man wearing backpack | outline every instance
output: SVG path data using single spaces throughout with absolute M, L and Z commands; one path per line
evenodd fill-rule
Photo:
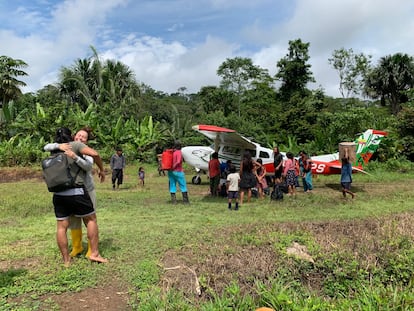
M 71 215 L 82 218 L 87 228 L 87 234 L 90 244 L 91 252 L 89 256 L 89 261 L 104 263 L 109 262 L 99 254 L 98 246 L 99 242 L 99 234 L 96 214 L 90 197 L 84 186 L 86 171 L 80 170 L 75 165 L 71 165 L 71 172 L 76 171 L 77 176 L 75 186 L 66 190 L 55 192 L 53 196 L 53 201 L 56 219 L 57 219 L 57 231 L 56 235 L 57 243 L 62 255 L 65 266 L 69 266 L 71 258 L 68 249 L 67 230 L 69 226 L 69 218 Z M 73 142 L 70 129 L 65 128 L 61 128 L 57 130 L 55 142 L 60 144 L 69 143 L 71 148 L 65 151 L 66 156 L 76 163 L 82 155 L 87 155 L 92 157 L 100 170 L 98 174 L 102 179 L 104 177 L 102 160 L 97 152 L 93 149 L 80 142 Z
M 95 212 L 96 210 L 96 193 L 92 171 L 94 160 L 91 156 L 84 155 L 83 157 L 78 157 L 76 163 L 80 168 L 86 172 L 84 183 L 86 189 L 90 197 L 94 207 Z M 72 239 L 72 249 L 70 253 L 70 257 L 75 257 L 83 252 L 82 237 L 82 219 L 74 216 L 70 216 L 69 223 L 70 234 Z M 93 139 L 92 129 L 89 127 L 84 127 L 75 134 L 74 141 L 79 141 L 85 144 L 88 144 L 89 139 Z M 56 143 L 49 143 L 44 148 L 45 151 L 55 152 L 60 151 L 66 151 L 72 149 L 69 143 L 60 144 Z M 103 168 L 98 172 L 100 182 L 104 182 L 105 176 L 103 173 Z M 90 243 L 88 240 L 88 249 L 85 257 L 89 258 L 91 251 Z

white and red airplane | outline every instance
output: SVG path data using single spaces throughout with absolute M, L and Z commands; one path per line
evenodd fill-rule
M 197 175 L 192 178 L 192 184 L 201 184 L 201 173 L 206 173 L 208 170 L 208 164 L 211 154 L 216 150 L 219 154 L 219 161 L 222 163 L 230 159 L 236 167 L 239 167 L 241 158 L 244 152 L 249 150 L 254 160 L 261 158 L 268 174 L 269 175 L 274 175 L 274 170 L 273 161 L 274 157 L 273 150 L 262 146 L 239 134 L 233 130 L 212 125 L 196 125 L 191 128 L 201 133 L 214 142 L 211 146 L 188 146 L 182 148 L 182 154 L 185 162 L 196 169 Z M 356 148 L 356 160 L 353 164 L 353 170 L 357 172 L 364 172 L 363 165 L 367 164 L 383 138 L 387 136 L 387 132 L 372 129 L 368 129 L 355 140 Z M 340 174 L 341 170 L 341 163 L 339 160 L 339 153 L 311 156 L 312 164 L 312 173 L 325 175 Z M 281 152 L 285 160 L 286 158 L 285 152 Z

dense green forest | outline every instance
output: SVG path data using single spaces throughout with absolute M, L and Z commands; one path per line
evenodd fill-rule
M 184 86 L 172 94 L 163 93 L 141 83 L 128 66 L 116 60 L 101 60 L 97 51 L 91 46 L 91 57 L 74 60 L 72 67 L 61 67 L 58 83 L 44 87 L 36 92 L 23 94 L 21 90 L 25 85 L 22 79 L 29 64 L 12 56 L 0 56 L 0 166 L 28 165 L 38 163 L 44 156 L 42 148 L 45 143 L 53 141 L 57 127 L 65 126 L 75 130 L 85 126 L 92 127 L 96 137 L 90 144 L 100 151 L 104 159 L 108 160 L 115 146 L 122 146 L 129 160 L 147 162 L 155 161 L 155 155 L 170 144 L 173 139 L 180 139 L 184 145 L 208 144 L 204 137 L 191 130 L 193 124 L 212 124 L 231 128 L 267 147 L 278 144 L 282 150 L 296 152 L 303 148 L 311 154 L 335 152 L 339 142 L 353 140 L 358 133 L 370 128 L 389 131 L 389 136 L 377 154 L 377 159 L 382 161 L 400 159 L 414 160 L 414 61 L 412 56 L 402 53 L 384 56 L 374 65 L 371 61 L 371 55 L 356 54 L 352 49 L 339 48 L 326 63 L 337 71 L 341 98 L 333 98 L 324 94 L 323 87 L 312 91 L 307 87 L 310 82 L 315 82 L 309 62 L 309 44 L 297 39 L 289 42 L 289 47 L 285 57 L 274 62 L 278 72 L 272 77 L 267 70 L 253 64 L 252 59 L 239 57 L 224 60 L 217 70 L 220 81 L 219 86 L 203 86 L 196 94 L 187 94 Z

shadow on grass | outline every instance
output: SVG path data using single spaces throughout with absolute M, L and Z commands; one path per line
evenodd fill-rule
M 113 252 L 120 251 L 121 249 L 121 247 L 117 246 L 114 243 L 114 242 L 113 238 L 107 238 L 103 239 L 100 239 L 99 244 L 99 248 L 101 253 L 103 249 L 104 250 L 111 251 Z
M 329 188 L 337 191 L 340 192 L 342 191 L 342 188 L 340 184 L 338 183 L 334 183 L 330 184 L 325 184 L 325 186 Z M 351 191 L 355 193 L 361 192 L 365 192 L 365 189 L 364 191 L 363 187 L 351 185 Z
M 213 202 L 217 203 L 226 202 L 228 201 L 227 197 L 219 196 L 214 197 L 209 194 L 207 195 L 205 195 L 201 196 L 201 200 L 200 201 L 204 202 L 208 202 L 212 203 Z
M 6 287 L 12 285 L 14 282 L 14 278 L 27 273 L 27 270 L 25 269 L 11 269 L 9 270 L 0 272 L 0 288 Z

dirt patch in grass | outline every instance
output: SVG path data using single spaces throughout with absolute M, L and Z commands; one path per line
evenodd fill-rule
M 125 287 L 116 280 L 112 280 L 111 284 L 107 284 L 94 288 L 89 288 L 79 292 L 71 293 L 73 292 L 52 295 L 50 294 L 36 298 L 38 307 L 42 310 L 78 311 L 80 310 L 119 311 L 125 311 L 132 310 L 128 303 L 129 295 Z M 20 305 L 24 301 L 32 300 L 27 294 L 16 298 L 9 299 L 9 303 Z
M 35 267 L 37 267 L 41 265 L 41 259 L 39 258 L 26 258 L 18 261 L 14 260 L 13 261 L 9 260 L 0 261 L 0 271 L 16 270 L 25 269 L 31 269 Z
M 402 237 L 406 237 L 411 240 L 414 238 L 414 216 L 411 212 L 383 218 L 362 220 L 276 224 L 264 225 L 259 228 L 252 226 L 244 226 L 229 228 L 215 232 L 215 240 L 214 245 L 201 242 L 197 247 L 168 251 L 161 261 L 164 271 L 161 281 L 162 288 L 167 291 L 173 288 L 182 292 L 191 299 L 197 297 L 203 300 L 212 298 L 211 293 L 222 295 L 230 284 L 235 280 L 243 294 L 255 295 L 255 282 L 259 281 L 267 285 L 270 279 L 277 278 L 277 271 L 280 266 L 288 268 L 292 273 L 296 273 L 303 285 L 315 292 L 320 292 L 325 275 L 318 269 L 312 269 L 312 273 L 301 274 L 296 263 L 297 259 L 287 256 L 285 247 L 278 250 L 275 245 L 280 245 L 279 236 L 288 236 L 299 232 L 310 235 L 319 249 L 315 255 L 311 250 L 309 254 L 315 261 L 315 265 L 319 265 L 320 256 L 328 256 L 333 253 L 351 256 L 361 262 L 365 269 L 377 267 L 379 258 L 385 254 L 390 254 L 397 250 L 395 241 Z M 245 245 L 236 239 L 243 233 L 258 238 Z
M 0 183 L 16 182 L 26 180 L 37 179 L 35 180 L 43 181 L 43 177 L 41 169 L 37 169 L 28 167 L 15 167 L 17 168 L 11 167 L 13 168 L 0 168 Z M 97 172 L 95 168 L 91 170 L 93 175 L 97 174 Z M 110 170 L 105 170 L 106 175 L 110 174 Z
M 24 167 L 18 167 L 16 168 L 0 168 L 0 183 L 15 182 L 21 181 L 24 180 L 36 179 L 41 180 L 43 179 L 41 170 L 36 170 L 32 168 Z
M 59 306 L 59 310 L 64 311 L 92 310 L 109 311 L 122 311 L 133 310 L 128 304 L 129 294 L 122 285 L 114 279 L 111 283 L 95 288 L 89 288 L 77 293 L 65 293 L 58 295 L 48 295 L 47 299 L 52 301 Z
M 246 247 L 241 247 L 233 245 L 231 250 L 223 245 L 215 245 L 218 247 L 213 249 L 209 246 L 201 245 L 196 251 L 188 249 L 184 249 L 179 252 L 174 251 L 170 251 L 166 253 L 162 261 L 164 272 L 162 279 L 162 287 L 165 292 L 173 288 L 181 291 L 187 296 L 201 296 L 204 298 L 212 298 L 211 293 L 222 293 L 232 280 L 238 279 L 239 284 L 249 287 L 253 286 L 256 279 L 266 279 L 275 269 L 276 259 L 278 256 L 271 247 L 256 247 L 252 246 Z

